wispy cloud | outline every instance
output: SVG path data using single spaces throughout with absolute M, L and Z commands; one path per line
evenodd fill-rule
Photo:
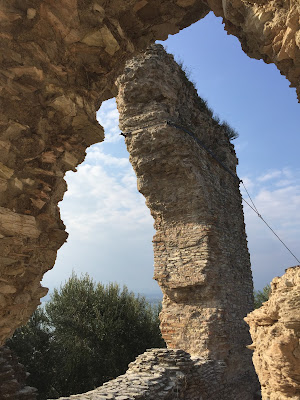
M 73 269 L 76 273 L 87 272 L 95 279 L 104 283 L 115 281 L 121 284 L 125 284 L 133 291 L 147 293 L 152 292 L 159 293 L 159 286 L 152 280 L 153 272 L 153 262 L 152 239 L 154 232 L 152 218 L 142 195 L 138 193 L 136 186 L 136 177 L 130 164 L 109 155 L 96 157 L 96 164 L 82 164 L 76 173 L 71 172 L 67 174 L 68 190 L 63 201 L 60 205 L 62 218 L 69 233 L 68 243 L 63 246 L 59 253 L 55 268 L 46 275 L 44 283 L 47 287 L 57 287 L 61 281 L 69 277 Z M 117 168 L 111 168 L 111 163 Z
M 78 168 L 78 172 L 68 174 L 68 185 L 69 189 L 61 208 L 63 218 L 69 230 L 74 234 L 80 233 L 82 240 L 93 240 L 94 237 L 93 232 L 99 229 L 106 229 L 107 225 L 111 227 L 124 225 L 129 232 L 132 226 L 142 225 L 144 224 L 148 225 L 153 223 L 149 212 L 146 208 L 144 198 L 137 192 L 136 185 L 136 178 L 132 169 L 128 167 L 116 176 L 112 172 L 108 172 L 102 165 L 83 165 Z
M 101 165 L 103 165 L 115 167 L 119 168 L 124 167 L 130 167 L 129 159 L 124 157 L 119 157 L 113 156 L 110 154 L 105 153 L 102 148 L 104 146 L 101 144 L 96 144 L 88 149 L 87 154 L 85 161 L 85 165 L 93 165 L 97 163 Z
M 61 249 L 54 269 L 45 275 L 44 285 L 51 288 L 59 286 L 60 282 L 68 279 L 73 269 L 78 274 L 87 272 L 95 279 L 104 283 L 115 281 L 121 284 L 125 284 L 133 291 L 147 293 L 160 291 L 158 286 L 153 280 L 153 261 L 152 238 L 154 233 L 153 220 L 145 204 L 144 198 L 137 190 L 137 180 L 128 158 L 123 156 L 126 154 L 124 141 L 119 141 L 119 131 L 115 126 L 117 122 L 117 113 L 113 100 L 104 103 L 101 109 L 102 116 L 101 121 L 106 131 L 106 138 L 104 143 L 94 145 L 88 149 L 85 161 L 78 168 L 76 173 L 68 172 L 66 178 L 69 187 L 60 205 L 62 218 L 69 233 L 68 241 Z M 112 144 L 106 146 L 107 142 Z
M 288 168 L 284 168 L 280 170 L 272 170 L 258 177 L 257 180 L 260 182 L 265 182 L 270 180 L 279 179 L 277 178 L 286 179 L 291 178 L 293 175 L 292 171 Z
M 116 143 L 121 141 L 120 130 L 118 126 L 119 120 L 119 115 L 117 110 L 116 105 L 115 99 L 111 99 L 103 103 L 100 109 L 97 113 L 97 118 L 102 126 L 105 128 L 105 141 L 107 142 Z
M 282 171 L 274 170 L 276 171 L 271 171 L 259 177 L 258 176 L 258 181 L 263 182 L 280 177 L 282 175 Z
M 296 256 L 300 259 L 300 215 L 299 211 L 300 207 L 300 170 L 285 169 L 265 173 L 256 178 L 253 177 L 248 181 L 252 183 L 249 188 L 251 196 L 259 212 L 262 216 L 281 238 Z M 252 260 L 252 265 L 256 286 L 260 287 L 264 284 L 270 282 L 273 277 L 284 273 L 284 269 L 298 263 L 293 257 L 283 246 L 256 214 L 244 203 L 244 212 L 250 252 Z M 243 197 L 248 201 L 247 194 L 243 191 Z M 283 176 L 290 179 L 283 180 Z

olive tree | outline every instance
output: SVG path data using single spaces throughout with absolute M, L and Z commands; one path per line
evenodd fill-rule
M 36 312 L 42 318 L 41 323 L 34 327 L 32 318 L 27 325 L 16 332 L 14 336 L 9 342 L 10 347 L 14 349 L 31 374 L 31 384 L 41 391 L 40 400 L 52 397 L 65 396 L 90 390 L 113 378 L 125 372 L 129 363 L 148 348 L 165 346 L 159 329 L 158 308 L 151 306 L 142 296 L 136 296 L 125 287 L 121 288 L 116 284 L 103 285 L 95 282 L 87 275 L 79 277 L 74 274 L 66 283 L 54 291 L 44 308 Z M 33 347 L 37 348 L 42 345 L 39 335 L 45 335 L 45 342 L 39 351 L 41 356 L 39 360 L 40 368 L 33 368 L 29 360 L 35 361 Z M 37 370 L 46 371 L 47 387 L 50 393 L 45 393 L 45 383 Z M 26 345 L 24 336 L 21 332 L 27 331 L 30 325 L 30 334 L 25 335 L 32 345 Z M 51 363 L 47 362 L 49 352 Z

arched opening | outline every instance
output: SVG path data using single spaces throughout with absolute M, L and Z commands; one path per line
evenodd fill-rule
M 221 20 L 210 13 L 206 18 L 172 36 L 166 42 L 161 42 L 179 61 L 184 59 L 184 64 L 190 72 L 190 79 L 195 82 L 199 95 L 206 99 L 213 110 L 232 125 L 240 134 L 239 138 L 234 142 L 239 160 L 238 173 L 248 185 L 260 209 L 268 221 L 274 221 L 274 227 L 295 250 L 298 246 L 297 239 L 300 227 L 300 222 L 297 218 L 296 210 L 299 205 L 299 178 L 297 149 L 299 140 L 297 133 L 299 121 L 299 109 L 295 89 L 290 89 L 287 80 L 281 76 L 276 67 L 250 58 L 241 51 L 239 41 L 233 36 L 226 35 Z M 103 239 L 105 252 L 115 243 L 122 261 L 126 252 L 131 269 L 134 261 L 129 258 L 138 256 L 143 249 L 148 261 L 137 261 L 137 265 L 147 263 L 146 274 L 149 283 L 152 272 L 152 251 L 150 239 L 153 233 L 146 209 L 136 208 L 130 200 L 136 191 L 135 177 L 132 173 L 126 176 L 129 164 L 123 138 L 119 136 L 117 110 L 111 99 L 107 104 L 103 103 L 103 123 L 107 137 L 104 143 L 95 145 L 89 150 L 86 161 L 78 167 L 78 173 L 69 172 L 70 179 L 69 188 L 61 207 L 67 213 L 63 219 L 67 225 L 67 230 L 71 233 L 73 223 L 78 236 L 73 239 L 71 234 L 67 243 L 60 249 L 56 267 L 45 275 L 45 287 L 53 287 L 51 275 L 59 276 L 59 280 L 65 280 L 64 270 L 67 256 L 68 273 L 80 264 L 95 251 L 95 246 L 86 244 L 85 230 L 92 224 L 101 229 L 101 219 L 97 223 L 94 206 L 100 206 L 96 214 L 114 214 L 120 224 L 119 211 L 114 212 L 107 197 L 109 209 L 101 213 L 100 197 L 106 195 L 99 190 L 99 198 L 92 202 L 82 188 L 83 183 L 88 184 L 93 191 L 91 179 L 80 181 L 80 176 L 97 162 L 102 165 L 105 181 L 110 189 L 117 183 L 113 176 L 122 180 L 120 187 L 116 188 L 116 194 L 125 189 L 129 208 L 138 212 L 129 223 L 129 213 L 127 226 L 132 225 L 139 215 L 147 227 L 148 239 L 141 244 L 143 235 L 138 234 L 130 243 L 136 242 L 137 246 L 132 248 L 127 242 L 128 238 L 124 230 L 114 231 L 109 238 L 107 229 L 103 238 L 95 232 L 90 236 L 98 243 Z M 269 233 L 258 218 L 246 206 L 245 215 L 255 288 L 260 289 L 273 279 L 274 275 L 282 275 L 286 267 L 293 264 L 293 260 L 283 247 Z M 77 195 L 79 209 L 75 212 L 72 196 L 72 181 L 80 189 Z M 102 270 L 104 280 L 111 280 L 114 276 L 106 277 L 107 272 L 95 263 L 93 270 L 97 275 Z M 101 178 L 96 175 L 94 192 L 96 196 L 97 185 L 101 186 Z M 108 272 L 118 274 L 117 260 L 115 267 Z M 120 209 L 120 203 L 115 196 L 116 210 Z M 130 287 L 129 282 L 130 266 L 125 283 Z M 149 292 L 142 283 L 140 292 Z M 91 207 L 83 200 L 83 195 L 90 201 Z M 109 257 L 112 263 L 112 254 L 107 253 L 105 257 Z M 140 277 L 145 270 L 140 266 Z M 76 221 L 81 214 L 80 225 Z M 138 285 L 132 289 L 138 292 Z M 278 213 L 278 208 L 286 211 Z M 99 248 L 99 261 L 102 256 Z M 145 201 L 140 197 L 141 205 Z M 108 148 L 107 152 L 99 149 Z M 84 271 L 88 270 L 85 264 Z
M 7 48 L 11 50 L 9 41 L 11 37 L 6 33 L 6 30 L 10 23 L 14 24 L 16 20 L 18 25 L 23 18 L 28 19 L 29 24 L 25 24 L 26 33 L 26 46 L 24 47 L 27 50 L 25 51 L 20 44 L 21 52 L 18 54 L 17 47 L 13 49 L 17 52 L 8 55 L 8 59 L 12 60 L 12 64 L 9 64 L 12 75 L 8 74 L 5 79 L 8 79 L 8 87 L 10 90 L 13 85 L 15 90 L 5 92 L 9 99 L 5 101 L 4 111 L 6 112 L 6 118 L 3 121 L 14 128 L 8 132 L 14 136 L 13 139 L 17 143 L 20 132 L 27 132 L 26 135 L 22 134 L 22 148 L 20 148 L 21 152 L 27 148 L 24 144 L 31 141 L 28 139 L 29 126 L 32 126 L 32 134 L 36 135 L 39 129 L 45 128 L 45 138 L 47 135 L 57 137 L 56 135 L 61 133 L 49 130 L 49 126 L 54 126 L 57 121 L 61 122 L 64 130 L 69 117 L 74 111 L 75 97 L 72 92 L 70 99 L 65 96 L 66 85 L 62 74 L 66 73 L 65 68 L 54 68 L 50 74 L 47 68 L 43 71 L 44 64 L 39 62 L 37 64 L 39 68 L 33 66 L 33 59 L 43 58 L 43 51 L 39 51 L 45 47 L 44 38 L 50 36 L 44 35 L 44 30 L 42 29 L 42 42 L 39 50 L 35 46 L 33 49 L 28 39 L 30 36 L 29 32 L 33 26 L 38 29 L 32 29 L 35 37 L 34 42 L 38 42 L 40 29 L 42 26 L 40 22 L 40 12 L 47 21 L 49 20 L 52 29 L 51 36 L 53 46 L 48 48 L 51 50 L 50 60 L 57 58 L 62 65 L 66 64 L 69 72 L 71 69 L 77 70 L 77 62 L 80 67 L 78 69 L 80 72 L 73 82 L 81 88 L 80 90 L 95 90 L 95 76 L 98 76 L 99 73 L 105 75 L 107 85 L 101 86 L 101 98 L 107 98 L 112 96 L 111 90 L 112 74 L 108 72 L 116 67 L 118 62 L 115 57 L 111 64 L 107 55 L 113 56 L 121 48 L 123 51 L 126 46 L 126 51 L 133 51 L 134 48 L 145 47 L 145 44 L 160 35 L 163 36 L 168 32 L 174 32 L 204 15 L 208 10 L 206 5 L 200 5 L 198 1 L 194 8 L 195 1 L 178 1 L 175 8 L 180 15 L 178 26 L 176 25 L 176 20 L 169 23 L 169 25 L 164 23 L 161 28 L 159 25 L 154 25 L 160 21 L 160 13 L 162 10 L 160 7 L 158 12 L 152 12 L 151 5 L 146 2 L 139 2 L 128 14 L 124 13 L 119 17 L 122 26 L 112 28 L 107 21 L 104 21 L 104 27 L 99 32 L 94 29 L 94 26 L 100 21 L 93 16 L 93 29 L 87 33 L 88 29 L 83 34 L 76 32 L 73 28 L 78 26 L 79 17 L 76 14 L 75 8 L 72 10 L 69 3 L 68 10 L 60 16 L 63 21 L 68 23 L 59 23 L 59 17 L 57 17 L 57 9 L 54 12 L 48 12 L 48 4 L 37 10 L 32 8 L 25 10 L 24 6 L 21 11 L 18 2 L 12 3 L 12 9 L 8 10 L 8 18 L 6 18 L 5 33 L 3 36 L 5 45 L 8 43 Z M 10 185 L 13 184 L 13 196 L 18 193 L 18 200 L 9 206 L 8 216 L 16 219 L 21 225 L 21 235 L 26 236 L 26 222 L 33 222 L 32 226 L 30 225 L 30 239 L 29 241 L 33 245 L 34 251 L 32 253 L 29 244 L 24 241 L 18 246 L 24 246 L 26 252 L 25 261 L 27 266 L 28 258 L 32 257 L 33 260 L 37 253 L 35 246 L 38 236 L 41 240 L 49 239 L 53 245 L 49 250 L 45 246 L 41 246 L 44 259 L 39 267 L 40 269 L 38 272 L 31 272 L 34 277 L 34 288 L 32 290 L 32 302 L 30 303 L 30 296 L 18 296 L 18 304 L 30 304 L 30 307 L 34 307 L 44 292 L 36 281 L 40 278 L 47 268 L 46 258 L 49 260 L 49 265 L 54 262 L 56 250 L 64 240 L 63 225 L 59 222 L 59 216 L 54 209 L 55 205 L 48 206 L 53 215 L 47 220 L 48 215 L 43 215 L 42 218 L 39 218 L 38 225 L 44 233 L 44 230 L 47 231 L 49 225 L 53 224 L 54 227 L 49 238 L 42 235 L 39 236 L 39 229 L 36 229 L 35 216 L 40 214 L 38 210 L 43 207 L 46 202 L 44 200 L 39 201 L 34 197 L 25 199 L 23 195 L 20 195 L 23 183 L 21 179 L 21 184 L 19 178 L 23 179 L 21 174 Z M 219 16 L 224 14 L 227 19 L 227 28 L 236 35 L 239 36 L 249 54 L 258 57 L 260 56 L 255 41 L 257 37 L 257 30 L 260 33 L 261 24 L 264 24 L 265 18 L 260 18 L 260 11 L 256 13 L 259 8 L 256 4 L 253 6 L 254 15 L 250 13 L 253 18 L 251 18 L 245 22 L 244 12 L 246 8 L 245 4 L 237 12 L 229 2 L 223 2 L 222 6 L 216 6 L 215 11 Z M 289 78 L 294 85 L 298 77 L 295 76 L 295 63 L 296 58 L 289 52 L 292 47 L 294 52 L 296 43 L 293 37 L 290 43 L 291 38 L 284 35 L 285 31 L 282 36 L 285 38 L 278 53 L 274 52 L 273 58 L 269 56 L 270 50 L 272 54 L 273 48 L 271 44 L 271 50 L 264 48 L 265 53 L 261 56 L 269 62 L 276 61 L 281 69 Z M 123 36 L 122 27 L 125 31 L 132 12 L 136 13 L 140 26 L 137 26 L 136 32 L 143 27 L 143 36 L 139 42 L 139 37 L 133 44 L 128 42 L 126 35 Z M 33 156 L 28 159 L 26 157 L 24 162 L 26 166 L 31 163 L 34 164 L 37 157 L 39 163 L 39 158 L 42 158 L 41 163 L 51 164 L 56 155 L 52 153 L 52 143 L 50 140 L 47 143 L 50 148 L 42 148 L 42 153 L 39 153 L 40 149 L 35 149 Z M 17 317 L 13 318 L 9 314 L 11 311 L 5 312 L 5 322 L 3 324 L 3 337 L 10 334 L 12 325 L 19 322 L 12 321 L 21 318 L 25 319 L 30 310 L 27 309 L 24 316 L 23 310 L 16 311 L 16 308 L 22 308 L 19 306 L 11 308 Z M 33 112 L 33 105 L 36 106 L 36 101 L 38 97 L 34 91 L 39 90 L 39 94 L 44 94 L 43 90 L 45 87 L 41 82 L 43 80 L 43 72 L 47 77 L 51 75 L 51 85 L 47 86 L 47 93 L 46 99 L 41 100 L 41 108 L 43 112 Z M 54 172 L 61 172 L 77 164 L 82 156 L 79 154 L 78 159 L 60 147 L 57 147 L 56 150 L 64 152 L 63 167 Z M 88 21 L 88 25 L 90 21 L 85 15 L 93 13 L 100 13 L 101 24 L 103 22 L 103 8 L 98 5 L 91 7 L 91 10 L 86 10 L 86 3 L 79 3 L 81 8 L 84 7 L 84 18 L 81 19 L 83 25 Z M 297 5 L 292 4 L 288 20 L 288 31 L 295 29 L 295 16 L 297 17 Z M 6 296 L 2 300 L 5 303 L 7 299 L 9 302 L 9 308 L 12 305 L 7 294 L 16 293 L 19 287 L 16 288 L 12 285 L 6 284 L 12 280 L 9 276 L 8 280 L 3 285 Z M 99 59 L 97 53 L 98 50 L 85 53 L 85 46 L 101 47 L 106 57 L 101 57 L 101 69 L 96 68 L 99 67 Z M 55 41 L 59 38 L 59 43 L 63 43 L 65 40 L 68 45 L 81 41 L 83 44 L 75 45 L 76 49 L 64 52 L 64 46 L 56 46 Z M 14 117 L 13 101 L 23 101 L 22 110 L 26 112 L 19 114 L 17 120 Z M 83 119 L 87 124 L 88 118 L 82 118 L 82 115 L 79 116 L 72 126 L 76 126 L 81 136 L 84 124 Z M 54 203 L 61 197 L 64 190 L 62 182 L 55 187 L 56 193 L 53 195 Z M 3 169 L 5 176 L 4 181 L 9 180 L 12 175 L 12 169 Z M 39 121 L 41 115 L 45 116 L 43 113 L 48 106 L 53 110 L 46 116 L 49 117 Z M 86 115 L 90 115 L 91 108 L 93 108 L 95 99 L 85 108 Z M 18 37 L 23 37 L 19 32 L 22 31 L 22 27 L 16 29 L 14 27 L 10 30 L 14 34 L 17 32 Z M 87 53 L 92 57 L 88 65 L 82 62 Z M 119 40 L 120 37 L 125 38 L 120 48 L 114 34 Z M 24 275 L 22 271 L 22 279 L 19 284 L 23 289 L 25 285 Z M 266 174 L 260 177 L 260 182 L 269 181 Z M 71 23 L 72 29 L 70 31 L 61 29 Z M 3 146 L 5 155 L 9 151 L 9 146 Z M 33 182 L 33 185 L 37 182 L 34 180 L 27 180 L 26 186 Z M 149 25 L 148 19 L 159 18 Z M 252 12 L 252 2 L 247 3 L 247 6 Z M 57 118 L 56 112 L 63 114 L 63 118 Z M 83 104 L 80 98 L 76 98 L 77 104 Z M 34 213 L 32 213 L 30 200 L 35 208 Z M 11 158 L 8 165 L 12 166 L 14 160 Z M 4 191 L 7 189 L 6 182 L 3 182 Z M 14 255 L 18 257 L 21 255 L 14 250 Z M 251 41 L 247 36 L 255 40 L 252 42 L 253 48 L 251 48 Z M 20 70 L 18 63 L 22 60 L 22 66 Z M 11 259 L 5 259 L 5 263 L 10 263 Z M 25 272 L 26 277 L 29 277 L 31 273 Z M 37 141 L 35 144 L 43 145 L 43 143 Z M 146 31 L 149 29 L 149 36 L 146 36 Z M 185 12 L 187 7 L 187 18 L 185 18 Z M 22 170 L 23 164 L 17 166 Z M 44 174 L 45 171 L 34 171 Z M 278 171 L 271 171 L 274 177 L 274 172 L 277 174 Z M 47 194 L 43 194 L 47 202 Z M 12 214 L 19 213 L 20 214 L 13 217 Z M 40 194 L 40 188 L 37 188 L 38 194 Z M 82 96 L 88 97 L 86 92 Z M 181 7 L 182 10 L 178 10 L 176 7 Z M 17 295 L 10 296 L 15 299 Z M 143 26 L 145 20 L 147 26 Z M 61 175 L 53 175 L 61 178 Z M 31 52 L 35 53 L 33 58 Z M 58 86 L 53 85 L 54 81 Z M 16 93 L 20 94 L 19 99 Z M 5 9 L 4 15 L 7 17 Z M 195 15 L 191 17 L 191 12 Z M 295 199 L 295 204 L 297 203 L 297 198 Z M 284 31 L 286 30 L 284 22 Z M 245 29 L 245 23 L 248 29 Z M 109 39 L 112 42 L 108 44 Z M 75 137 L 75 143 L 78 138 Z M 32 230 L 35 234 L 32 236 Z M 38 21 L 37 26 L 34 25 Z M 287 174 L 283 174 L 284 178 Z M 6 198 L 7 202 L 10 198 Z M 29 266 L 33 270 L 33 266 Z M 17 68 L 14 68 L 17 63 Z M 67 93 L 70 87 L 66 90 Z M 35 93 L 32 95 L 31 91 Z M 159 31 L 165 31 L 165 33 Z
M 104 159 L 106 158 L 103 155 L 99 154 L 98 153 L 98 157 L 104 161 L 104 164 L 105 163 Z M 265 179 L 264 180 L 261 174 L 259 177 L 262 183 L 263 181 L 264 183 Z M 225 84 L 222 88 L 226 93 L 228 89 L 226 90 L 225 86 L 224 88 Z M 112 163 L 113 161 L 111 158 L 110 162 Z M 241 91 L 241 87 L 239 87 L 240 92 Z M 121 165 L 120 162 L 119 165 Z M 117 161 L 116 162 L 117 164 Z
M 56 267 L 45 275 L 44 285 L 51 288 L 58 286 L 71 275 L 72 270 L 79 275 L 86 272 L 96 280 L 103 283 L 116 282 L 121 285 L 126 285 L 130 290 L 144 295 L 148 298 L 161 298 L 160 290 L 153 278 L 153 261 L 152 238 L 154 233 L 153 226 L 153 220 L 143 198 L 136 189 L 136 177 L 129 162 L 128 155 L 125 144 L 118 127 L 118 113 L 116 107 L 115 100 L 111 99 L 103 103 L 97 114 L 97 119 L 104 129 L 105 133 L 105 139 L 103 143 L 95 144 L 88 149 L 85 161 L 77 168 L 77 172 L 68 172 L 66 176 L 68 190 L 60 206 L 63 219 L 70 233 L 67 243 L 59 250 Z

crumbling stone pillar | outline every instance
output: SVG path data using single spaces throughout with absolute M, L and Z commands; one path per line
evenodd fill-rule
M 261 58 L 266 62 L 274 62 L 299 93 L 299 2 L 295 0 L 287 1 L 205 0 L 130 0 L 126 1 L 114 0 L 105 2 L 101 0 L 0 0 L 0 117 L 0 340 L 0 345 L 19 326 L 26 321 L 47 290 L 39 285 L 43 274 L 53 266 L 57 250 L 67 238 L 57 205 L 66 189 L 63 177 L 65 172 L 76 167 L 84 158 L 86 147 L 103 139 L 103 131 L 96 122 L 95 113 L 102 102 L 116 94 L 113 82 L 121 71 L 126 60 L 157 39 L 163 39 L 202 18 L 212 9 L 217 16 L 223 17 L 227 31 L 238 37 L 245 52 L 252 57 Z
M 252 399 L 256 389 L 254 372 L 250 353 L 246 346 L 250 341 L 248 330 L 243 319 L 253 307 L 253 286 L 238 179 L 235 175 L 237 160 L 233 146 L 226 135 L 226 128 L 212 118 L 212 114 L 171 55 L 166 54 L 162 46 L 156 45 L 150 47 L 144 54 L 127 63 L 124 72 L 117 80 L 119 91 L 117 102 L 120 113 L 120 126 L 126 136 L 126 143 L 132 164 L 137 176 L 139 190 L 144 196 L 155 222 L 156 233 L 153 239 L 155 268 L 154 277 L 161 287 L 164 295 L 161 317 L 161 328 L 163 336 L 169 348 L 180 348 L 191 354 L 214 360 L 223 360 L 226 364 L 224 391 L 220 393 L 221 399 Z M 198 143 L 197 139 L 226 166 L 226 170 Z M 184 129 L 194 133 L 195 137 L 191 137 Z
M 274 278 L 271 284 L 271 292 L 268 300 L 258 309 L 249 314 L 245 319 L 249 325 L 253 343 L 249 348 L 254 349 L 253 360 L 261 385 L 263 400 L 298 400 L 300 397 L 300 265 L 292 268 L 288 268 L 283 276 Z

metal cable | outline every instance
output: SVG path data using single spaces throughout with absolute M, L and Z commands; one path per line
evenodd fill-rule
M 171 121 L 167 121 L 167 125 L 175 127 L 175 128 L 183 131 L 188 134 L 207 152 L 222 166 L 222 168 L 226 170 L 230 175 L 236 179 L 238 179 L 239 183 L 242 183 L 249 198 L 253 206 L 253 208 L 242 196 L 242 199 L 258 216 L 278 239 L 295 259 L 300 264 L 299 260 L 295 255 L 287 246 L 274 230 L 269 225 L 258 211 L 245 185 L 243 181 L 239 179 L 239 177 L 231 171 L 230 170 L 227 166 L 223 164 L 211 150 L 206 147 L 202 141 L 197 138 L 194 134 L 185 128 L 180 126 L 176 124 Z
M 279 240 L 290 253 L 296 260 L 299 264 L 300 266 L 300 262 L 299 260 L 294 254 L 281 239 L 276 233 L 265 220 L 257 210 L 254 204 L 255 210 L 242 196 L 242 200 L 255 212 L 258 216 L 266 225 Z
M 243 185 L 246 192 L 254 208 L 254 210 L 258 215 L 258 216 L 262 217 L 261 216 L 258 211 L 248 191 L 243 181 L 244 180 L 240 180 L 240 181 Z

